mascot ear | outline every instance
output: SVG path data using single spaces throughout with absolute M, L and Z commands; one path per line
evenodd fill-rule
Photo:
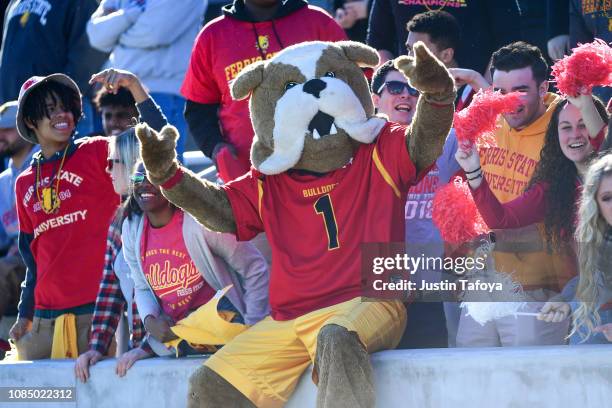
M 235 100 L 241 100 L 246 98 L 256 87 L 260 85 L 263 80 L 264 64 L 263 60 L 258 62 L 251 64 L 242 70 L 232 83 L 230 93 Z
M 340 42 L 333 43 L 341 48 L 348 59 L 356 63 L 361 67 L 375 67 L 379 62 L 379 57 L 377 51 L 373 48 L 358 42 L 350 41 L 340 41 Z

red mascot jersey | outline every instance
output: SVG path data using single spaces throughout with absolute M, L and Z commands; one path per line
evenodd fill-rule
M 290 320 L 315 310 L 343 302 L 361 295 L 361 243 L 376 242 L 404 242 L 404 207 L 408 188 L 418 182 L 416 171 L 407 151 L 405 140 L 405 127 L 388 123 L 374 143 L 360 145 L 352 161 L 344 167 L 322 175 L 315 175 L 297 171 L 289 171 L 278 175 L 266 176 L 253 169 L 242 177 L 223 186 L 228 195 L 235 217 L 238 240 L 249 240 L 262 231 L 266 232 L 272 251 L 272 267 L 270 283 L 270 300 L 273 318 L 277 320 Z

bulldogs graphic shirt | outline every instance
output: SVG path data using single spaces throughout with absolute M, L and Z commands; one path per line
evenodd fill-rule
M 144 220 L 143 233 L 141 239 L 141 258 L 145 277 L 159 300 L 162 310 L 176 322 L 187 316 L 189 312 L 208 302 L 215 295 L 215 290 L 205 281 L 200 273 L 196 268 L 187 250 L 182 231 L 184 212 L 176 210 L 170 222 L 165 226 L 158 228 L 153 228 L 145 216 Z

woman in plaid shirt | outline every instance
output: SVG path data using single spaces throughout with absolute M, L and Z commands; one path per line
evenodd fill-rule
M 122 377 L 138 358 L 144 355 L 149 356 L 154 353 L 144 338 L 145 331 L 133 298 L 133 281 L 128 277 L 129 269 L 122 254 L 121 226 L 130 209 L 124 204 L 118 210 L 108 232 L 103 274 L 94 310 L 88 351 L 78 357 L 75 367 L 75 374 L 83 383 L 89 378 L 89 366 L 94 364 L 108 354 L 112 339 L 124 310 L 127 312 L 131 335 L 129 345 L 130 351 L 124 354 L 118 359 L 116 373 Z M 111 176 L 115 191 L 123 197 L 130 195 L 130 186 L 129 177 L 139 157 L 138 144 L 132 127 L 114 138 L 110 143 L 107 170 Z M 128 88 L 134 96 L 141 120 L 158 129 L 167 124 L 166 118 L 150 96 L 144 90 L 135 76 L 125 71 L 115 70 L 103 71 L 100 81 L 105 86 L 108 92 L 116 93 L 120 87 Z

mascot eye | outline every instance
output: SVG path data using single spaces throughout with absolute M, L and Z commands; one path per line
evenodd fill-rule
M 284 88 L 285 90 L 286 91 L 292 88 L 297 85 L 299 85 L 295 82 L 291 81 L 286 83 Z
M 331 71 L 327 71 L 329 72 L 326 72 L 324 76 L 327 77 L 335 78 L 336 76 L 337 75 L 333 72 Z

